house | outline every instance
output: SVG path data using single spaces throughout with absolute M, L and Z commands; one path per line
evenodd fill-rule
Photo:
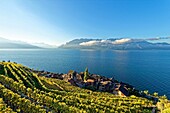
M 71 79 L 69 75 L 68 74 L 64 74 L 63 75 L 62 74 L 63 80 L 68 81 Z
M 72 85 L 77 86 L 76 82 L 72 79 L 69 79 L 68 82 L 70 82 Z
M 83 82 L 78 82 L 76 83 L 78 87 L 83 88 L 85 87 L 85 83 Z
M 114 86 L 113 94 L 118 95 L 120 84 L 119 83 L 115 83 Z
M 81 75 L 77 73 L 76 76 L 76 81 L 78 81 L 82 82 L 83 80 L 82 76 Z
M 127 88 L 123 85 L 119 84 L 116 84 L 115 88 L 113 92 L 113 94 L 125 97 L 128 96 L 129 96 L 129 92 Z
M 63 76 L 62 75 L 64 74 L 60 73 L 62 74 L 56 73 L 51 73 L 51 78 L 54 78 L 63 80 Z
M 87 79 L 85 83 L 87 87 L 88 86 L 92 86 L 93 88 L 95 80 L 93 79 Z
M 111 83 L 109 82 L 111 81 L 101 81 L 99 84 L 99 90 L 102 91 L 109 91 Z
M 53 75 L 49 74 L 45 75 L 45 77 L 50 78 L 50 77 L 54 78 Z
M 123 86 L 125 85 L 121 85 L 119 88 L 119 93 L 118 94 L 125 97 L 128 96 L 129 96 L 129 92 L 127 88 L 125 87 Z
M 133 89 L 134 87 L 133 86 L 126 83 L 120 82 L 120 84 L 126 86 L 124 87 L 129 88 Z

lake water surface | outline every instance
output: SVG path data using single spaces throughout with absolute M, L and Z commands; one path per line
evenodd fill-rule
M 45 49 L 43 50 L 0 50 L 0 60 L 9 60 L 14 61 L 35 69 L 44 70 L 54 72 L 66 73 L 70 70 L 75 70 L 79 72 L 84 70 L 87 66 L 91 73 L 102 75 L 109 77 L 113 77 L 114 76 L 117 80 L 129 83 L 136 87 L 136 89 L 143 90 L 149 90 L 150 93 L 157 92 L 162 95 L 165 94 L 170 98 L 170 50 L 135 50 L 127 51 L 119 50 L 110 51 L 78 50 L 53 49 Z

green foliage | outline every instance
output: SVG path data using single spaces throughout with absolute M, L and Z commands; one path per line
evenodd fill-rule
M 149 92 L 150 91 L 146 90 L 143 92 L 147 95 Z
M 88 68 L 86 68 L 84 72 L 84 81 L 86 81 L 89 77 L 89 75 Z
M 163 110 L 162 113 L 170 113 L 170 108 L 167 108 Z
M 153 96 L 158 97 L 158 93 L 156 91 L 155 93 L 154 91 Z
M 0 98 L 0 110 L 1 112 L 12 113 L 16 113 L 9 107 L 7 107 L 7 106 L 3 100 L 3 98 Z
M 162 96 L 159 98 L 159 102 L 157 104 L 158 109 L 163 113 L 170 113 L 170 103 L 166 96 L 164 96 L 166 95 Z
M 22 66 L 22 65 L 9 62 L 0 62 L 0 65 L 3 65 L 5 71 L 1 71 L 0 80 L 0 112 L 7 111 L 16 112 L 20 113 L 24 112 L 25 113 L 44 113 L 48 112 L 55 113 L 59 112 L 64 113 L 107 113 L 124 112 L 129 113 L 127 112 L 137 113 L 144 112 L 142 111 L 150 112 L 153 105 L 152 101 L 150 101 L 144 98 L 140 98 L 135 96 L 127 97 L 119 97 L 109 93 L 99 92 L 94 92 L 86 89 L 82 89 L 78 87 L 73 86 L 69 83 L 62 80 L 55 79 L 51 78 L 39 77 L 34 73 L 31 72 L 29 68 Z M 85 81 L 89 75 L 87 67 L 85 73 L 86 76 Z

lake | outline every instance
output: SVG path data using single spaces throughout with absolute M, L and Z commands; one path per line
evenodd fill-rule
M 70 70 L 75 70 L 79 72 L 84 71 L 85 68 L 88 67 L 90 73 L 93 73 L 109 77 L 113 77 L 120 81 L 126 82 L 132 85 L 137 89 L 142 90 L 149 90 L 150 93 L 157 92 L 162 95 L 165 94 L 170 98 L 170 50 L 125 50 L 127 51 L 121 50 L 110 50 L 106 51 L 92 50 L 78 50 L 56 49 L 43 49 L 41 50 L 0 50 L 0 60 L 8 61 L 8 60 L 17 62 L 32 68 L 40 70 L 44 70 L 53 72 L 66 73 Z

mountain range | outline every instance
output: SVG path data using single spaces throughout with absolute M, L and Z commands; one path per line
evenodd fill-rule
M 3 38 L 0 37 L 0 49 L 36 49 L 40 48 L 40 47 L 29 44 L 25 42 L 18 41 L 10 40 Z
M 156 43 L 153 41 L 157 40 L 155 41 L 162 39 L 162 38 L 141 39 L 140 39 L 122 38 L 116 38 L 112 39 L 105 39 L 107 40 L 99 39 L 75 39 L 64 44 L 58 47 L 58 48 L 71 49 L 103 49 L 120 50 L 141 50 L 158 49 L 166 50 L 170 49 L 170 44 L 168 43 L 162 42 Z M 26 42 L 10 40 L 3 38 L 0 37 L 0 49 L 32 49 L 49 48 L 57 48 L 57 46 L 50 45 L 45 43 L 26 43 Z M 168 38 L 169 40 L 169 37 Z
M 108 39 L 104 40 L 100 39 L 75 39 L 60 46 L 59 48 L 80 49 L 105 49 L 122 50 L 137 50 L 141 49 L 139 50 L 156 49 L 170 49 L 170 44 L 168 43 L 162 42 L 164 43 L 154 43 L 151 41 L 147 39 L 138 39 L 122 38 L 118 38 L 114 39 Z

